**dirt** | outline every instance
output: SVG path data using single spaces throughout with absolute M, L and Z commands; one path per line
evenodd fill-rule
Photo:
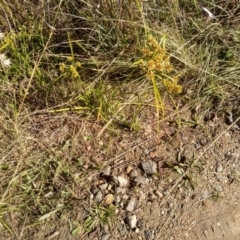
M 41 140 L 41 146 L 47 147 L 57 156 L 72 165 L 79 155 L 83 164 L 77 169 L 69 170 L 81 175 L 85 179 L 75 185 L 73 195 L 69 202 L 73 210 L 69 217 L 73 221 L 83 222 L 90 215 L 82 206 L 92 207 L 99 204 L 108 205 L 104 202 L 109 194 L 113 195 L 113 203 L 118 210 L 112 226 L 98 227 L 89 234 L 82 234 L 72 235 L 69 226 L 69 221 L 53 222 L 43 230 L 29 233 L 27 239 L 104 239 L 105 234 L 110 234 L 108 239 L 164 239 L 168 240 L 199 239 L 211 240 L 216 239 L 237 239 L 240 234 L 239 222 L 240 218 L 240 190 L 239 186 L 240 172 L 240 139 L 239 130 L 226 124 L 223 117 L 205 121 L 198 125 L 189 125 L 189 113 L 185 114 L 186 118 L 181 119 L 182 126 L 178 126 L 171 116 L 161 123 L 158 131 L 155 115 L 150 113 L 144 113 L 148 116 L 146 121 L 142 123 L 143 128 L 138 132 L 131 132 L 127 129 L 121 129 L 121 134 L 107 131 L 99 138 L 95 138 L 102 126 L 94 121 L 79 121 L 76 114 L 64 114 L 60 116 L 38 116 L 32 121 L 31 136 Z M 140 165 L 145 161 L 156 162 L 157 172 L 153 174 L 146 174 Z M 136 227 L 131 230 L 126 219 L 130 215 L 136 215 L 137 221 Z M 120 187 L 113 178 L 121 176 L 128 180 L 127 186 Z M 133 196 L 137 201 L 133 211 L 127 211 L 126 206 Z M 54 179 L 54 189 L 63 189 L 64 180 Z M 93 187 L 102 193 L 102 198 L 98 203 L 92 191 Z M 136 174 L 148 180 L 147 184 L 141 184 L 135 181 Z M 100 191 L 100 185 L 107 183 L 108 188 Z M 124 226 L 126 230 L 121 236 L 120 225 Z M 21 226 L 18 232 L 22 232 Z M 35 139 L 32 144 L 36 144 Z

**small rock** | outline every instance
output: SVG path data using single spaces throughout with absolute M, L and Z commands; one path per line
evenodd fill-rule
M 116 200 L 115 198 L 116 203 L 120 203 L 121 201 L 121 197 L 120 196 L 116 196 Z
M 104 202 L 107 206 L 108 205 L 112 204 L 114 199 L 114 198 L 113 194 L 109 194 L 105 197 Z
M 130 215 L 132 216 L 128 216 L 126 217 L 126 221 L 131 229 L 132 229 L 136 228 L 137 220 L 137 219 L 136 215 Z
M 140 184 L 148 184 L 149 183 L 149 179 L 145 177 L 139 176 L 138 176 L 134 178 L 134 181 Z
M 217 168 L 217 172 L 222 172 L 223 170 L 223 165 L 221 164 L 219 164 Z
M 130 166 L 128 166 L 126 170 L 126 173 L 128 174 L 134 169 Z
M 110 175 L 111 171 L 111 167 L 109 166 L 107 166 L 102 172 L 106 175 Z
M 117 177 L 118 181 L 118 185 L 121 187 L 123 187 L 127 186 L 129 182 L 128 179 L 125 178 L 121 176 L 119 176 Z
M 91 190 L 90 190 L 93 195 L 96 195 L 99 190 L 98 188 L 94 187 L 95 188 L 91 188 Z
M 122 196 L 122 199 L 126 200 L 129 199 L 129 195 L 125 194 Z
M 95 201 L 97 202 L 101 202 L 103 199 L 103 195 L 101 191 L 99 190 L 96 194 L 94 198 Z
M 163 198 L 163 194 L 158 190 L 156 190 L 155 189 L 154 194 L 160 198 Z
M 130 177 L 132 177 L 133 178 L 138 176 L 139 174 L 137 169 L 133 169 L 130 173 Z
M 137 203 L 137 199 L 133 197 L 132 196 L 126 208 L 127 211 L 132 212 L 135 208 Z
M 145 237 L 146 240 L 153 240 L 155 236 L 154 235 L 154 231 L 148 230 L 147 229 L 144 233 Z
M 151 160 L 147 160 L 149 161 L 146 161 L 142 163 L 141 164 L 143 171 L 147 174 L 153 174 L 157 172 L 157 164 Z
M 194 158 L 194 152 L 191 145 L 189 146 L 185 146 L 188 147 L 184 150 L 183 155 L 184 156 L 186 160 L 190 160 Z
M 223 191 L 223 187 L 222 186 L 217 184 L 217 185 L 214 186 L 214 189 L 218 192 L 222 192 Z
M 221 183 L 224 183 L 225 179 L 223 176 L 219 175 L 216 176 L 217 180 Z
M 112 234 L 106 234 L 102 236 L 101 239 L 102 240 L 106 240 L 110 239 L 111 235 Z
M 103 191 L 107 189 L 108 185 L 108 183 L 105 183 L 98 186 L 102 191 Z
M 111 176 L 111 180 L 114 184 L 118 185 L 119 184 L 118 179 L 119 178 L 115 176 Z
M 209 190 L 204 190 L 202 194 L 202 198 L 205 199 L 207 199 L 210 195 L 208 191 Z
M 125 224 L 123 223 L 122 223 L 118 225 L 118 229 L 120 233 L 121 236 L 125 236 L 126 232 L 127 234 L 127 229 Z

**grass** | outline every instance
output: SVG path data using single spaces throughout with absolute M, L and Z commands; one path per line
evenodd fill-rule
M 170 2 L 162 1 L 151 2 L 133 1 L 74 1 L 74 0 L 33 3 L 26 1 L 22 4 L 2 0 L 0 18 L 3 36 L 0 45 L 1 62 L 0 73 L 0 177 L 1 181 L 0 222 L 4 228 L 3 235 L 21 239 L 32 236 L 46 226 L 51 227 L 57 222 L 83 223 L 87 213 L 81 218 L 77 213 L 80 208 L 79 199 L 86 199 L 88 190 L 86 182 L 104 165 L 102 155 L 106 158 L 115 154 L 112 149 L 115 138 L 120 137 L 125 130 L 136 132 L 142 129 L 146 120 L 144 111 L 154 112 L 158 121 L 175 112 L 178 127 L 184 126 L 181 116 L 181 106 L 187 105 L 193 113 L 193 122 L 204 125 L 204 119 L 223 114 L 239 102 L 240 74 L 239 61 L 240 42 L 239 19 L 240 4 L 217 0 L 203 3 L 217 18 L 211 21 L 203 20 L 200 7 L 194 0 L 181 3 L 177 1 Z M 99 151 L 94 152 L 95 146 Z

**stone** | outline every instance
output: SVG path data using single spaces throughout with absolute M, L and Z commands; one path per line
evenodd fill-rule
M 127 232 L 127 229 L 125 224 L 124 223 L 120 223 L 118 226 L 118 230 L 119 230 L 121 236 L 125 236 Z
M 108 185 L 108 183 L 105 183 L 98 186 L 102 191 L 103 191 L 107 189 Z
M 223 165 L 222 164 L 218 164 L 217 168 L 217 172 L 222 172 L 223 170 Z
M 103 195 L 101 191 L 99 190 L 96 194 L 94 198 L 95 201 L 97 202 L 101 202 L 103 199 Z
M 95 187 L 90 190 L 93 195 L 96 195 L 98 193 L 99 189 Z
M 147 160 L 149 161 L 146 161 L 142 163 L 141 162 L 141 166 L 143 170 L 146 174 L 152 174 L 157 173 L 157 164 L 151 160 Z
M 121 197 L 120 196 L 116 196 L 115 201 L 116 203 L 120 203 L 121 201 Z
M 126 217 L 126 221 L 130 228 L 131 229 L 132 229 L 136 228 L 137 220 L 137 219 L 136 215 L 131 215 Z
M 131 178 L 137 177 L 139 174 L 137 169 L 133 169 L 130 173 L 131 174 L 129 174 Z
M 134 178 L 134 181 L 140 184 L 148 184 L 149 183 L 149 179 L 145 177 L 139 176 L 138 176 Z
M 163 198 L 163 194 L 158 190 L 156 190 L 155 189 L 154 194 L 160 198 Z
M 154 231 L 150 230 L 146 230 L 144 233 L 145 237 L 146 240 L 154 240 L 155 235 L 154 237 Z
M 223 191 L 223 187 L 222 186 L 217 184 L 217 185 L 214 186 L 214 189 L 218 192 L 222 192 Z
M 127 186 L 129 182 L 128 179 L 125 178 L 121 176 L 119 176 L 117 177 L 118 181 L 118 185 L 121 187 L 123 187 Z
M 107 206 L 108 205 L 112 204 L 114 200 L 114 198 L 113 194 L 109 194 L 105 197 L 104 202 Z
M 107 166 L 102 172 L 106 175 L 110 175 L 111 171 L 111 167 L 109 166 Z
M 131 197 L 131 198 L 127 205 L 126 209 L 127 211 L 132 212 L 135 208 L 137 203 L 137 199 L 133 197 Z

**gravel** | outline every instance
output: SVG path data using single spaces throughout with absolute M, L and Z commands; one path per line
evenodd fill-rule
M 147 160 L 149 161 L 142 162 L 141 165 L 141 166 L 143 170 L 146 174 L 153 174 L 157 172 L 157 164 L 151 160 Z
M 137 203 L 137 199 L 133 197 L 132 197 L 128 203 L 126 209 L 127 211 L 132 212 L 135 208 Z
M 145 177 L 142 176 L 138 176 L 134 178 L 134 181 L 140 184 L 148 184 L 149 183 L 149 179 Z
M 99 190 L 96 194 L 94 198 L 95 201 L 97 202 L 101 202 L 103 199 L 103 195 L 101 191 Z
M 132 229 L 136 228 L 137 220 L 137 219 L 136 215 L 131 215 L 126 217 L 126 221 L 130 228 L 131 229 Z
M 121 187 L 126 187 L 127 186 L 129 182 L 128 179 L 125 178 L 121 176 L 119 176 L 117 177 L 118 181 L 118 185 Z

